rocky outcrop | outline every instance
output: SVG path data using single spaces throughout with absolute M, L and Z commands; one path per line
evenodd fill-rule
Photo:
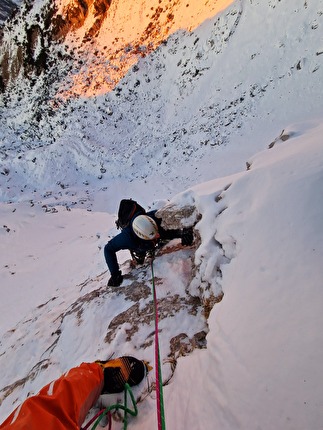
M 93 24 L 85 36 L 85 40 L 89 40 L 97 35 L 105 18 L 112 1 L 113 0 L 77 0 L 69 3 L 64 8 L 62 14 L 57 14 L 53 21 L 53 38 L 59 40 L 64 39 L 69 32 L 76 30 L 84 25 L 85 20 L 89 15 L 93 15 L 94 20 Z
M 3 30 L 2 42 L 0 48 L 0 90 L 4 91 L 10 83 L 15 81 L 19 76 L 31 79 L 38 76 L 48 70 L 49 63 L 63 60 L 57 56 L 59 50 L 50 49 L 54 44 L 63 42 L 67 34 L 83 26 L 85 21 L 90 15 L 94 22 L 86 34 L 84 39 L 89 40 L 97 35 L 106 16 L 112 0 L 75 0 L 67 3 L 64 7 L 62 13 L 58 14 L 52 1 L 45 2 L 39 14 L 35 13 L 31 2 L 26 2 L 16 14 L 6 24 Z
M 11 0 L 1 0 L 0 5 L 0 25 L 8 18 L 17 6 L 16 3 Z
M 194 226 L 198 222 L 200 218 L 200 214 L 198 213 L 197 208 L 193 205 L 188 205 L 179 207 L 175 204 L 169 204 L 162 208 L 157 211 L 156 216 L 162 219 L 162 226 L 166 229 L 180 229 L 184 227 L 189 227 Z
M 51 44 L 50 28 L 52 17 L 54 13 L 53 8 L 44 6 L 41 15 L 37 15 L 30 14 L 32 7 L 26 3 L 7 23 L 5 27 L 0 52 L 0 69 L 2 80 L 1 84 L 4 89 L 19 76 L 30 78 L 39 76 L 47 67 L 49 56 L 48 48 Z

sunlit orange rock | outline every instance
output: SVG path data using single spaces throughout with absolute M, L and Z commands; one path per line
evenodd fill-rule
M 212 0 L 208 1 L 194 0 L 110 0 L 88 0 L 83 2 L 72 1 L 67 5 L 63 2 L 56 19 L 63 23 L 61 32 L 57 29 L 57 35 L 64 36 L 66 45 L 76 54 L 77 61 L 81 57 L 86 66 L 75 67 L 75 73 L 71 76 L 72 82 L 69 90 L 62 91 L 60 95 L 66 97 L 70 97 L 74 95 L 91 96 L 104 93 L 113 89 L 140 57 L 145 56 L 154 50 L 172 34 L 179 30 L 192 31 L 206 20 L 213 17 L 231 4 L 233 0 Z M 69 21 L 68 32 L 65 25 Z

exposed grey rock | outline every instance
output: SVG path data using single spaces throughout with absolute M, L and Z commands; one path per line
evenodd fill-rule
M 193 226 L 197 223 L 200 218 L 200 214 L 198 212 L 196 206 L 188 205 L 180 207 L 174 204 L 169 204 L 163 208 L 159 209 L 156 214 L 157 217 L 162 219 L 162 226 L 166 229 L 180 229 L 184 227 L 189 227 Z

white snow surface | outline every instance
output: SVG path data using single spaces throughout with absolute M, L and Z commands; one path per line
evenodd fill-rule
M 169 202 L 181 207 L 193 203 L 202 217 L 194 227 L 200 238 L 196 250 L 184 249 L 156 257 L 157 297 L 162 299 L 173 294 L 208 295 L 207 284 L 214 294 L 224 293 L 222 301 L 215 304 L 208 318 L 206 347 L 178 357 L 175 372 L 164 388 L 166 429 L 227 430 L 321 430 L 323 421 L 323 265 L 323 180 L 322 27 L 323 1 L 270 0 L 267 4 L 257 1 L 235 1 L 233 7 L 243 12 L 235 32 L 217 54 L 211 54 L 204 44 L 210 68 L 201 81 L 192 84 L 189 94 L 174 100 L 171 76 L 181 50 L 173 60 L 164 47 L 158 55 L 166 57 L 164 77 L 159 82 L 160 106 L 156 111 L 163 114 L 144 124 L 139 124 L 150 110 L 147 88 L 138 95 L 144 114 L 138 121 L 138 112 L 127 112 L 128 118 L 115 133 L 111 124 L 107 128 L 119 146 L 105 144 L 104 126 L 91 125 L 99 107 L 107 105 L 102 95 L 87 101 L 88 117 L 76 120 L 77 114 L 71 116 L 70 125 L 65 131 L 59 130 L 56 143 L 20 151 L 21 141 L 14 142 L 11 128 L 1 130 L 1 147 L 8 155 L 1 158 L 0 293 L 0 423 L 27 397 L 75 365 L 100 358 L 130 354 L 154 363 L 153 345 L 147 343 L 154 326 L 144 325 L 144 310 L 148 299 L 139 297 L 138 328 L 129 341 L 133 321 L 122 321 L 107 342 L 106 337 L 114 318 L 129 308 L 129 301 L 119 292 L 131 284 L 130 277 L 116 293 L 105 288 L 109 276 L 103 257 L 103 246 L 117 231 L 114 224 L 118 202 L 122 197 L 132 197 L 147 207 L 160 207 Z M 194 315 L 181 309 L 159 322 L 163 378 L 169 377 L 169 338 L 181 332 L 190 337 L 206 328 L 201 311 Z M 224 144 L 212 147 L 201 145 L 218 118 L 203 115 L 211 103 L 232 113 L 233 123 L 228 128 L 219 120 Z M 155 392 L 138 403 L 139 415 L 129 420 L 129 429 L 157 429 Z M 118 254 L 124 273 L 149 285 L 151 276 L 148 270 L 130 269 L 128 252 Z M 173 135 L 176 125 L 186 126 L 188 155 L 180 156 L 184 146 L 169 143 L 168 137 Z M 252 87 L 258 95 L 242 102 L 243 110 L 229 103 L 247 92 Z M 207 20 L 196 31 L 202 40 L 208 39 L 213 23 Z M 167 159 L 158 158 L 162 150 L 155 142 L 167 143 Z M 137 75 L 130 71 L 123 82 L 130 87 Z M 146 391 L 147 381 L 134 389 L 136 395 Z M 108 169 L 105 177 L 99 179 L 97 172 L 102 165 Z M 159 74 L 159 70 L 151 70 L 151 82 Z M 121 422 L 113 422 L 113 429 L 123 429 Z M 231 18 L 223 12 L 219 16 L 223 22 Z M 187 43 L 187 35 L 178 36 L 182 44 Z M 197 269 L 194 278 L 189 277 L 194 265 Z M 109 404 L 109 395 L 99 400 Z M 243 67 L 247 57 L 250 69 Z

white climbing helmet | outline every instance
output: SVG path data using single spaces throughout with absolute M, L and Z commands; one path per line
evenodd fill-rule
M 140 238 L 146 240 L 151 240 L 158 239 L 160 235 L 159 234 L 158 228 L 156 222 L 150 217 L 146 215 L 138 215 L 134 220 L 132 224 L 132 228 L 135 234 Z

